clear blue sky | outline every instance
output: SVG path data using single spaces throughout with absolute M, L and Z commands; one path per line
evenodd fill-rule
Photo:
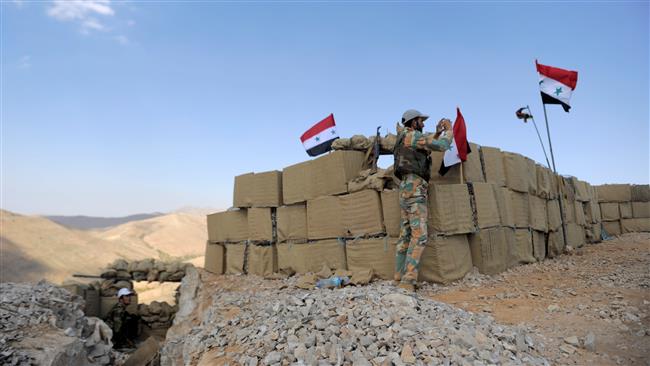
M 225 208 L 232 203 L 233 177 L 244 172 L 274 170 L 307 159 L 298 137 L 312 124 L 333 111 L 340 135 L 372 134 L 378 124 L 391 131 L 405 109 L 416 108 L 431 115 L 434 122 L 443 117 L 454 118 L 457 104 L 463 110 L 471 141 L 524 154 L 540 162 L 545 161 L 532 125 L 514 119 L 514 110 L 529 103 L 541 129 L 545 133 L 534 61 L 580 71 L 570 114 L 555 105 L 548 108 L 558 170 L 596 184 L 611 182 L 649 183 L 649 2 L 576 3 L 413 3 L 255 2 L 249 3 L 155 2 L 95 0 L 90 2 L 2 1 L 2 208 L 26 214 L 124 215 L 139 212 L 166 211 L 189 205 Z

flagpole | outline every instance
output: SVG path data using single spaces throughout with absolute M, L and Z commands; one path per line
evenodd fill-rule
M 461 161 L 459 165 L 460 165 L 460 184 L 463 184 L 463 162 Z
M 563 231 L 564 248 L 567 244 L 566 235 L 566 224 L 564 219 L 563 196 L 561 180 L 561 178 L 557 173 L 552 145 L 550 131 L 548 121 L 546 108 L 546 104 L 542 101 L 545 119 L 546 126 L 550 152 L 551 156 L 553 170 L 557 181 L 559 197 L 559 206 Z
M 551 165 L 548 158 L 541 136 L 535 121 L 532 113 L 530 110 L 529 106 L 527 104 L 526 109 L 527 109 L 532 121 L 534 126 L 541 145 L 547 164 L 547 166 L 550 170 L 551 166 Z

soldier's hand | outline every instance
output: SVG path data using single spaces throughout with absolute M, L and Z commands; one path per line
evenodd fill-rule
M 436 126 L 436 133 L 440 134 L 447 130 L 451 129 L 451 121 L 448 119 L 444 118 L 440 120 Z

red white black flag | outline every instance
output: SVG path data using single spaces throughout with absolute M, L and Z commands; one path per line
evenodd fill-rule
M 338 138 L 335 121 L 332 113 L 328 117 L 317 123 L 304 133 L 300 138 L 309 156 L 317 156 L 331 150 L 331 146 L 333 141 Z
M 453 126 L 453 137 L 450 148 L 449 150 L 445 151 L 443 159 L 439 171 L 439 175 L 445 175 L 451 166 L 458 164 L 467 160 L 467 156 L 471 151 L 467 136 L 465 121 L 463 116 L 459 108 L 457 108 L 457 116 Z
M 565 112 L 569 112 L 570 106 L 569 102 L 572 94 L 576 87 L 578 75 L 578 71 L 572 71 L 545 65 L 538 64 L 536 59 L 536 67 L 539 74 L 539 83 L 543 104 L 561 104 L 565 111 Z

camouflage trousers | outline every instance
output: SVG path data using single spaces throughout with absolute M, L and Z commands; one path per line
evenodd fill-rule
M 401 211 L 400 234 L 396 249 L 396 263 L 395 280 L 410 284 L 415 284 L 417 280 L 420 258 L 427 242 L 428 232 L 427 224 L 428 216 L 428 199 L 426 193 L 414 196 L 409 194 L 409 187 L 404 191 L 400 185 L 400 207 Z

